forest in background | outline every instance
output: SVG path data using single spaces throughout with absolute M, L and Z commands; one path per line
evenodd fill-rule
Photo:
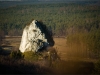
M 71 48 L 69 49 L 76 51 L 76 56 L 78 52 L 86 50 L 85 52 L 91 51 L 95 52 L 97 56 L 99 56 L 100 44 L 100 7 L 99 5 L 91 4 L 67 3 L 52 3 L 50 4 L 35 4 L 19 5 L 11 6 L 7 8 L 0 8 L 0 32 L 4 33 L 5 35 L 12 36 L 21 36 L 22 34 L 23 28 L 28 24 L 29 24 L 32 19 L 40 20 L 41 21 L 47 26 L 49 30 L 52 30 L 54 36 L 65 36 L 67 41 L 67 45 Z M 82 54 L 84 54 L 83 52 Z

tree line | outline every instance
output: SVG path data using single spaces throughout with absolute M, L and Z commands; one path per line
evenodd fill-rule
M 14 34 L 10 32 L 14 31 L 12 32 L 18 32 L 19 30 L 21 34 L 22 30 L 31 20 L 32 19 L 42 20 L 48 27 L 48 28 L 52 29 L 52 30 L 55 35 L 59 35 L 59 36 L 72 33 L 73 32 L 69 29 L 71 28 L 75 31 L 76 28 L 74 29 L 72 28 L 76 27 L 78 28 L 77 29 L 83 28 L 83 30 L 89 31 L 92 26 L 94 26 L 98 25 L 100 20 L 99 17 L 99 12 L 100 12 L 99 8 L 100 8 L 99 6 L 89 5 L 84 5 L 86 6 L 82 5 L 76 4 L 58 3 L 60 4 L 56 3 L 58 4 L 41 4 L 25 5 L 21 5 L 13 7 L 11 7 L 4 9 L 0 9 L 0 29 L 4 30 L 5 34 L 8 35 L 22 35 L 20 34 Z

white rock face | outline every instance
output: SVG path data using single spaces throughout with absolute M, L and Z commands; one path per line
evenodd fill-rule
M 51 44 L 51 41 L 49 44 L 49 38 L 45 36 L 47 36 L 48 36 L 48 34 L 46 35 L 45 30 L 44 32 L 42 31 L 43 29 L 42 25 L 37 21 L 35 20 L 33 20 L 31 24 L 30 22 L 30 25 L 29 25 L 24 28 L 22 37 L 19 49 L 21 52 L 30 51 L 37 52 L 38 50 L 44 48 L 42 47 L 47 47 L 51 45 L 52 44 L 54 44 L 54 40 Z

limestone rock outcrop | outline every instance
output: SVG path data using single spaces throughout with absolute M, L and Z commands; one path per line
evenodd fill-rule
M 53 37 L 52 39 L 52 34 L 43 23 L 36 20 L 32 20 L 32 22 L 24 28 L 21 41 L 19 49 L 21 52 L 30 51 L 36 52 L 40 51 L 44 48 L 48 47 L 49 46 L 53 46 L 54 44 Z

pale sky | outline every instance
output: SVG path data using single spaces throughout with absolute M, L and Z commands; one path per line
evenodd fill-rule
M 53 1 L 100 1 L 100 0 L 50 0 Z M 33 0 L 0 0 L 1 1 L 35 1 Z M 37 1 L 51 1 L 49 0 L 34 0 Z

